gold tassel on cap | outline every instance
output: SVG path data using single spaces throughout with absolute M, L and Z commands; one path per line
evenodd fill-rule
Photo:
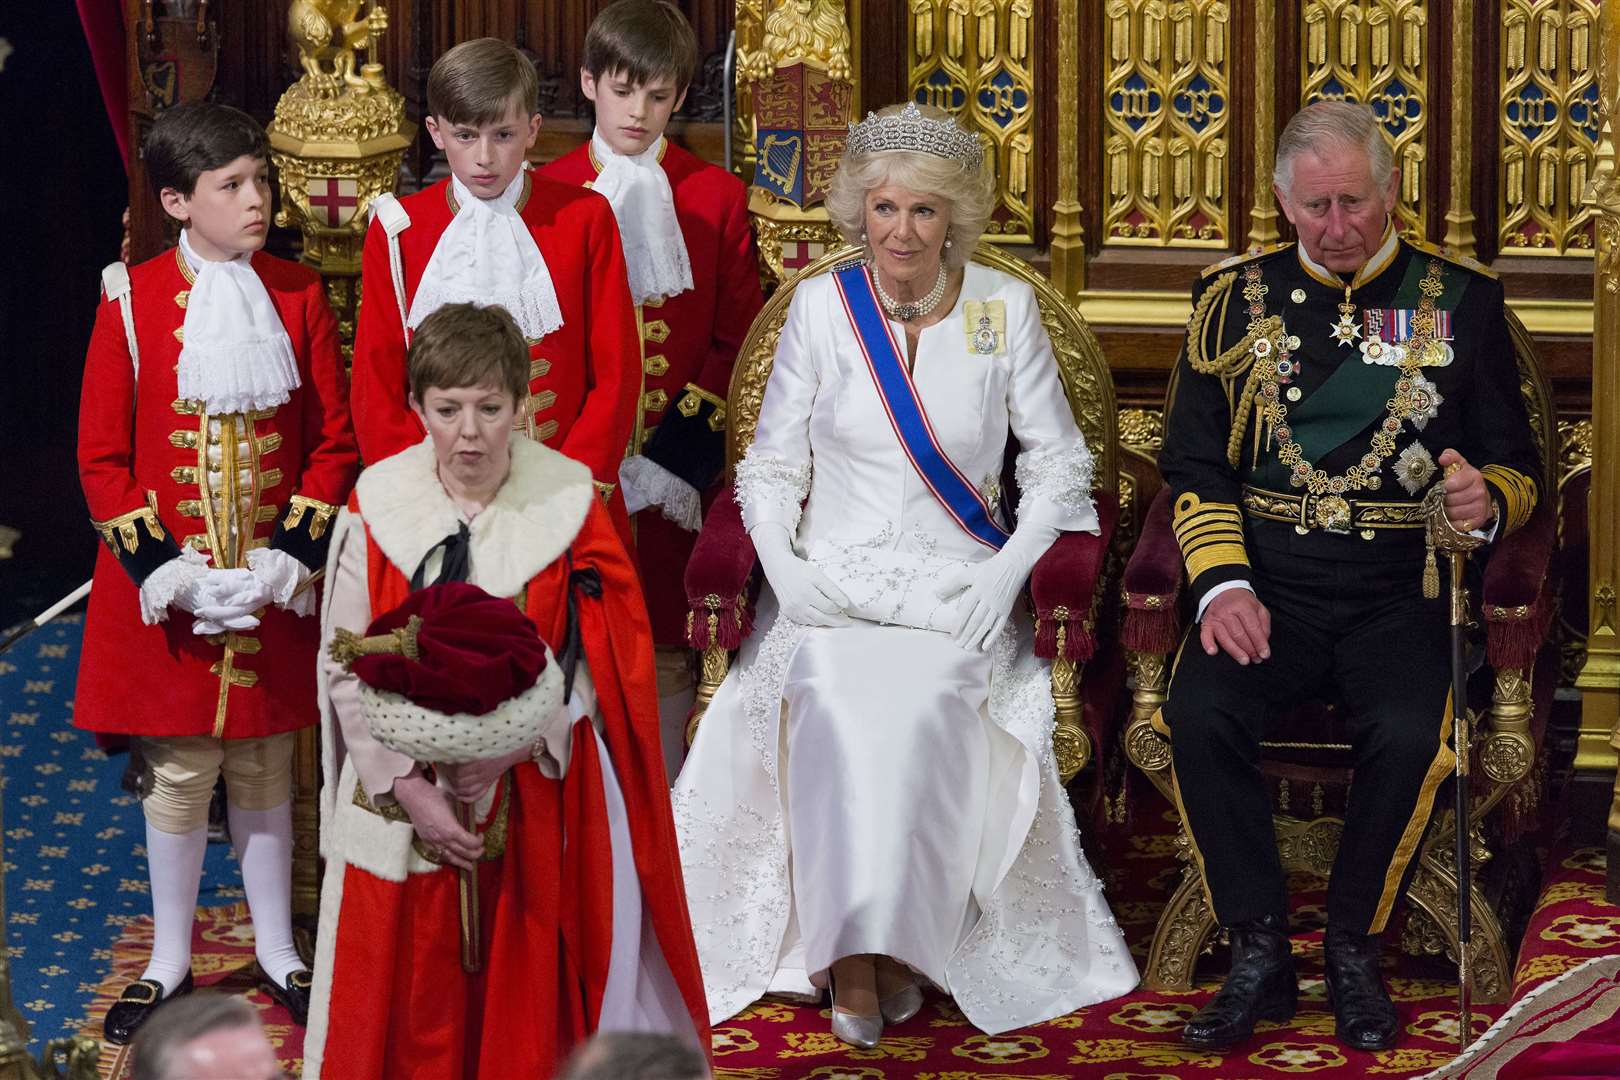
M 354 661 L 364 655 L 401 654 L 411 660 L 419 660 L 418 638 L 423 621 L 419 615 L 411 615 L 406 626 L 386 634 L 369 637 L 363 637 L 352 631 L 342 628 L 336 629 L 328 650 L 332 659 L 346 668 L 351 667 Z

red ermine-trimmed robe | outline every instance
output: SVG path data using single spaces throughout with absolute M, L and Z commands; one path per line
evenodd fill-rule
M 460 967 L 458 873 L 426 860 L 402 811 L 386 793 L 414 762 L 372 740 L 359 707 L 356 681 L 323 657 L 325 789 L 322 794 L 322 849 L 326 859 L 313 1003 L 305 1046 L 305 1076 L 342 1080 L 550 1076 L 572 1047 L 601 1026 L 677 1031 L 707 1049 L 709 1031 L 658 739 L 651 641 L 634 569 L 583 467 L 542 446 L 513 438 L 511 474 L 497 495 L 470 523 L 471 581 L 495 595 L 517 597 L 557 655 L 566 637 L 569 574 L 596 571 L 601 596 L 576 591 L 582 651 L 572 710 L 542 736 L 544 754 L 509 771 L 475 807 L 488 856 L 479 866 L 483 971 L 469 976 Z M 331 553 L 325 639 L 339 626 L 363 632 L 373 615 L 398 606 L 423 555 L 464 521 L 438 483 L 431 446 L 426 441 L 366 470 L 339 522 Z

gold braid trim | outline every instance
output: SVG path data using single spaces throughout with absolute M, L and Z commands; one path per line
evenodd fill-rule
M 1227 459 L 1232 469 L 1238 467 L 1254 401 L 1262 381 L 1260 369 L 1254 364 L 1253 345 L 1259 338 L 1271 339 L 1282 332 L 1282 317 L 1274 315 L 1254 321 L 1240 340 L 1211 359 L 1204 347 L 1210 317 L 1216 306 L 1230 291 L 1238 278 L 1238 271 L 1223 272 L 1200 296 L 1189 319 L 1186 343 L 1188 363 L 1199 374 L 1213 375 L 1230 382 L 1247 375 L 1241 392 L 1234 403 L 1227 447 Z
M 92 524 L 109 548 L 116 554 L 120 542 L 127 553 L 136 553 L 140 542 L 140 535 L 136 524 L 143 525 L 147 534 L 151 539 L 161 542 L 167 535 L 158 517 L 155 492 L 147 491 L 146 496 L 146 506 L 103 521 L 92 520 Z

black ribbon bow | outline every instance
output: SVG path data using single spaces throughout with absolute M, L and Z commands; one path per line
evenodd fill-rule
M 449 535 L 429 548 L 422 558 L 410 579 L 410 590 L 414 592 L 423 588 L 427 565 L 435 551 L 443 547 L 444 557 L 440 572 L 431 584 L 437 585 L 449 582 L 467 582 L 470 577 L 470 532 L 465 522 L 458 524 L 458 532 Z

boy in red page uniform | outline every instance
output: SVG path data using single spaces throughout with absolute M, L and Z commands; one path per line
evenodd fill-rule
M 436 61 L 429 76 L 426 128 L 447 159 L 452 176 L 404 199 L 379 198 L 364 250 L 360 307 L 353 360 L 353 410 L 362 458 L 372 464 L 421 441 L 426 433 L 407 405 L 406 349 L 416 325 L 445 302 L 500 304 L 514 316 L 531 349 L 531 388 L 516 423 L 527 435 L 587 465 L 622 534 L 628 539 L 628 523 L 617 491 L 618 466 L 632 433 L 639 382 L 639 344 L 616 227 L 608 203 L 591 193 L 525 171 L 524 155 L 539 133 L 538 80 L 532 64 L 510 44 L 486 37 L 456 45 Z
M 124 1044 L 159 1003 L 191 990 L 190 951 L 211 794 L 221 772 L 255 935 L 255 951 L 270 993 L 304 1023 L 311 978 L 294 949 L 290 918 L 291 829 L 290 788 L 294 732 L 316 721 L 314 579 L 324 564 L 331 520 L 346 499 L 358 469 L 336 326 L 314 271 L 263 254 L 271 207 L 265 134 L 251 117 L 228 107 L 198 102 L 168 109 L 155 124 L 143 150 L 148 172 L 166 212 L 183 226 L 178 246 L 132 269 L 110 265 L 85 365 L 78 448 L 81 479 L 93 523 L 106 543 L 95 570 L 76 697 L 75 724 L 91 731 L 140 736 L 147 768 L 142 799 L 154 921 L 152 959 L 105 1017 L 107 1041 Z
M 580 85 L 595 106 L 596 124 L 591 141 L 540 170 L 541 174 L 606 195 L 618 221 L 632 297 L 641 308 L 643 390 L 637 443 L 619 471 L 624 495 L 635 518 L 636 550 L 657 648 L 661 722 L 667 764 L 673 777 L 684 753 L 683 726 L 694 688 L 684 634 L 686 609 L 682 577 L 701 519 L 702 507 L 724 464 L 725 398 L 737 352 L 763 302 L 744 185 L 724 169 L 706 163 L 663 137 L 671 114 L 679 108 L 699 62 L 694 31 L 674 5 L 662 0 L 620 0 L 604 9 L 587 31 Z

